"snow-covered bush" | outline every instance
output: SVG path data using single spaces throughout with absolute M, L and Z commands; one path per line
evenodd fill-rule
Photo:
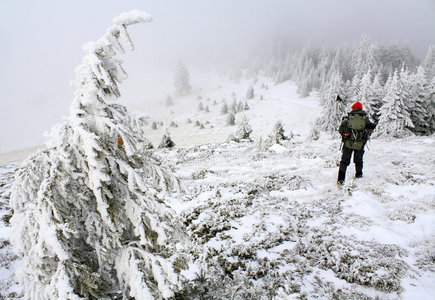
M 164 203 L 165 195 L 163 191 L 177 186 L 177 180 L 170 169 L 164 166 L 148 152 L 138 148 L 141 137 L 136 127 L 131 125 L 130 117 L 123 105 L 107 103 L 120 97 L 118 85 L 126 76 L 120 61 L 113 56 L 134 48 L 126 29 L 129 25 L 151 21 L 151 17 L 142 12 L 133 11 L 114 18 L 114 24 L 101 39 L 85 45 L 86 54 L 81 65 L 76 69 L 75 96 L 70 108 L 70 116 L 66 122 L 53 128 L 46 148 L 32 155 L 17 173 L 10 202 L 13 209 L 11 242 L 21 261 L 17 275 L 26 299 L 77 299 L 128 298 L 145 299 L 173 297 L 178 286 L 179 268 L 184 263 L 174 254 L 183 235 L 171 209 Z

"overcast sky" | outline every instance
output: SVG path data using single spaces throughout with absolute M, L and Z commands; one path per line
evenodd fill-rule
M 271 39 L 284 38 L 299 43 L 310 41 L 314 44 L 335 45 L 357 41 L 362 34 L 368 34 L 373 40 L 385 45 L 406 42 L 420 59 L 424 58 L 429 45 L 435 45 L 435 0 L 214 0 L 122 0 L 0 0 L 0 82 L 1 86 L 0 153 L 44 143 L 43 132 L 61 121 L 61 117 L 68 114 L 68 108 L 73 96 L 73 90 L 68 83 L 74 79 L 74 69 L 81 61 L 83 54 L 81 47 L 85 42 L 99 38 L 111 24 L 111 20 L 121 12 L 133 9 L 145 10 L 154 17 L 153 23 L 133 27 L 129 30 L 137 51 L 123 57 L 126 69 L 132 81 L 120 87 L 126 102 L 144 92 L 138 90 L 137 84 L 141 80 L 150 82 L 156 73 L 173 72 L 178 61 L 183 60 L 187 65 L 241 57 L 253 46 L 258 46 Z M 173 91 L 158 91 L 164 95 Z

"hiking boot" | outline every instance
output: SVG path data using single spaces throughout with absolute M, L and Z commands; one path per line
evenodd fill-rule
M 342 186 L 344 183 L 344 181 L 340 180 L 338 180 L 337 183 L 338 186 Z
M 361 173 L 357 173 L 355 176 L 355 178 L 362 178 L 363 176 L 363 174 Z

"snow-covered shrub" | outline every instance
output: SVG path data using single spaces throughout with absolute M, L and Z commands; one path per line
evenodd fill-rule
M 142 12 L 133 11 L 114 18 L 115 23 L 102 38 L 85 46 L 86 54 L 81 65 L 76 69 L 75 96 L 70 108 L 70 116 L 66 122 L 53 128 L 46 148 L 31 156 L 17 173 L 10 202 L 13 209 L 11 242 L 21 261 L 17 276 L 24 290 L 24 299 L 97 299 L 118 297 L 127 298 L 172 298 L 178 287 L 178 266 L 184 262 L 175 255 L 182 234 L 172 211 L 165 203 L 164 191 L 177 186 L 177 180 L 170 169 L 164 166 L 148 152 L 137 148 L 141 137 L 136 127 L 131 125 L 130 116 L 123 105 L 107 103 L 120 97 L 118 85 L 126 76 L 120 61 L 113 56 L 134 48 L 126 29 L 129 25 L 151 21 L 151 17 Z
M 394 245 L 383 245 L 372 242 L 361 242 L 348 237 L 332 236 L 325 231 L 314 232 L 302 239 L 297 248 L 299 253 L 306 258 L 316 262 L 322 267 L 333 270 L 339 278 L 343 279 L 351 283 L 355 282 L 362 285 L 368 285 L 385 292 L 400 291 L 401 287 L 400 281 L 407 271 L 409 267 L 405 262 L 395 257 L 404 255 L 404 252 Z

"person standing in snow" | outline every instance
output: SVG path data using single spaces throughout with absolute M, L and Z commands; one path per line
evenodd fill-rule
M 360 179 L 363 175 L 363 163 L 364 147 L 377 124 L 370 122 L 365 111 L 362 108 L 362 104 L 359 102 L 355 102 L 352 107 L 352 111 L 348 115 L 343 118 L 338 130 L 342 137 L 343 146 L 342 149 L 342 156 L 339 169 L 337 182 L 339 185 L 343 184 L 345 180 L 346 170 L 350 163 L 351 157 L 353 152 L 356 172 L 355 177 Z

